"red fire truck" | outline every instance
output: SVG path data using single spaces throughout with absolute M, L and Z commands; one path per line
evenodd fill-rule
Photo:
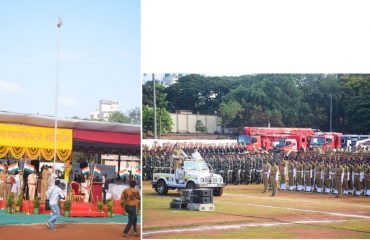
M 314 135 L 317 130 L 310 128 L 275 128 L 253 127 L 244 127 L 244 135 L 239 136 L 238 142 L 246 144 L 247 150 L 260 149 L 272 150 L 274 147 L 272 142 L 277 142 L 282 143 L 282 146 L 286 149 L 291 149 L 297 151 L 301 149 L 306 150 L 308 146 L 308 141 L 309 136 Z M 285 150 L 290 151 L 292 150 Z
M 310 142 L 310 148 L 319 148 L 325 151 L 326 150 L 329 148 L 334 149 L 340 149 L 341 147 L 341 145 L 340 138 L 342 134 L 341 133 L 333 132 L 326 132 L 322 133 L 317 133 L 313 136 L 311 137 Z

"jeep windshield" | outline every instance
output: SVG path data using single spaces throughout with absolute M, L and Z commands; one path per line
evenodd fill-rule
M 324 137 L 312 137 L 310 143 L 311 146 L 315 146 L 322 145 L 326 142 L 325 141 Z
M 209 171 L 209 169 L 206 163 L 207 162 L 201 161 L 185 161 L 185 169 L 188 170 L 195 170 L 202 171 L 206 170 Z

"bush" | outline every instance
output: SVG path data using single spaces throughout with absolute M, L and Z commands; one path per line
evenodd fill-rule
M 19 195 L 17 199 L 16 206 L 22 206 L 23 204 L 23 199 L 22 195 Z
M 112 212 L 113 210 L 113 200 L 111 199 L 107 201 L 107 210 L 108 212 Z
M 37 197 L 33 200 L 34 208 L 40 208 L 40 203 L 38 198 Z
M 7 199 L 7 205 L 6 206 L 11 208 L 13 206 L 14 200 L 14 196 L 11 194 L 10 194 Z
M 70 200 L 65 200 L 64 203 L 64 211 L 70 211 L 71 209 L 72 201 Z
M 104 211 L 103 210 L 103 202 L 101 201 L 97 201 L 97 207 L 100 212 Z

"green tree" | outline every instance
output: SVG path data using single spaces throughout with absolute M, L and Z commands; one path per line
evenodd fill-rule
M 203 123 L 201 120 L 197 120 L 196 123 L 195 128 L 198 133 L 200 132 L 201 133 L 205 133 L 207 132 L 207 128 Z
M 169 112 L 164 109 L 158 109 L 157 107 L 156 111 L 157 115 L 157 131 L 161 133 L 170 132 L 173 124 Z M 144 106 L 143 109 L 143 120 L 142 125 L 143 133 L 144 135 L 149 132 L 149 131 L 154 132 L 154 113 L 153 108 Z
M 223 127 L 225 127 L 233 121 L 242 111 L 243 110 L 241 104 L 240 104 L 237 102 L 232 100 L 230 101 L 221 103 L 219 109 L 219 113 L 221 117 L 223 125 Z
M 119 111 L 118 111 L 111 113 L 108 120 L 109 122 L 126 123 L 128 124 L 131 123 L 131 119 L 123 113 Z
M 138 125 L 140 125 L 141 121 L 141 118 L 140 109 L 141 108 L 137 107 L 132 109 L 128 112 L 128 117 L 130 118 L 130 122 L 133 124 Z

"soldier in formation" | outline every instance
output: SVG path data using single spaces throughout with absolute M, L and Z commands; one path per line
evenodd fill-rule
M 161 145 L 143 146 L 143 175 L 145 180 L 151 179 L 155 170 L 158 169 L 164 170 L 172 165 L 174 154 L 172 153 L 180 151 L 190 157 L 195 148 L 205 161 L 210 165 L 214 172 L 219 174 L 223 177 L 225 184 L 242 184 L 263 183 L 263 193 L 273 189 L 274 195 L 274 186 L 276 182 L 275 196 L 277 190 L 315 192 L 325 194 L 333 194 L 340 198 L 343 195 L 370 195 L 370 152 L 361 151 L 355 152 L 336 152 L 330 151 L 326 152 L 310 151 L 297 153 L 293 152 L 287 156 L 281 154 L 271 153 L 261 150 L 247 151 L 244 144 L 206 144 L 198 142 L 190 143 L 164 143 Z M 273 162 L 276 163 L 277 171 L 272 173 Z M 278 182 L 271 176 L 278 172 Z

